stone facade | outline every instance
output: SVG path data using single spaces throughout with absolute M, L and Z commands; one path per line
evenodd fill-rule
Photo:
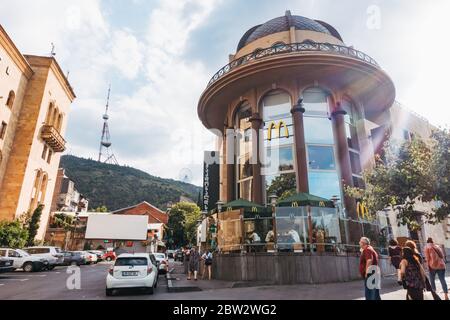
M 60 160 L 60 154 L 65 148 L 64 136 L 66 131 L 69 108 L 76 96 L 54 57 L 25 56 L 20 53 L 2 27 L 0 25 L 0 121 L 6 129 L 0 142 L 1 159 L 0 164 L 0 220 L 14 220 L 25 212 L 32 211 L 40 204 L 44 207 L 37 239 L 43 240 L 47 223 Z

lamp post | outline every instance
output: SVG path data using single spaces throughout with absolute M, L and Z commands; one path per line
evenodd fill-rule
M 274 248 L 276 251 L 277 238 L 276 219 L 276 207 L 278 199 L 278 196 L 275 194 L 273 194 L 269 196 L 269 198 L 272 210 L 273 226 L 272 225 L 273 234 Z
M 215 204 L 217 205 L 218 213 L 221 213 L 222 212 L 223 206 L 225 203 L 223 201 L 219 201 Z

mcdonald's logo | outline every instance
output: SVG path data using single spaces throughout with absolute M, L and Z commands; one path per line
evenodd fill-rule
M 357 205 L 357 212 L 358 218 L 362 218 L 363 219 L 368 218 L 366 219 L 371 219 L 371 214 L 370 216 L 369 210 L 366 205 L 362 202 L 358 202 Z
M 299 206 L 298 202 L 293 202 L 292 205 L 293 209 L 294 208 L 300 207 Z
M 278 137 L 280 138 L 282 137 L 281 132 L 282 134 L 282 128 L 284 128 L 284 136 L 287 138 L 289 138 L 289 130 L 285 122 L 283 121 L 278 122 L 278 124 L 275 124 L 275 122 L 271 122 L 271 123 L 268 128 L 268 141 L 271 141 L 272 139 L 272 132 L 274 128 L 278 133 Z
M 227 210 L 228 211 L 233 211 L 233 208 L 232 207 L 228 207 Z
M 325 205 L 326 207 L 325 202 L 322 201 L 319 203 L 319 207 L 325 207 Z
M 258 208 L 256 207 L 252 207 L 252 213 L 258 213 Z

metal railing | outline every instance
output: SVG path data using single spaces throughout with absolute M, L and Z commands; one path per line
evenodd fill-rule
M 257 50 L 255 52 L 248 54 L 233 61 L 222 68 L 212 77 L 208 84 L 209 87 L 225 75 L 237 68 L 250 63 L 261 59 L 279 54 L 310 52 L 314 52 L 329 53 L 335 55 L 342 55 L 360 60 L 375 66 L 379 68 L 378 63 L 372 58 L 366 54 L 353 48 L 345 46 L 327 43 L 317 43 L 308 41 L 307 42 L 288 44 L 278 44 L 269 48 Z

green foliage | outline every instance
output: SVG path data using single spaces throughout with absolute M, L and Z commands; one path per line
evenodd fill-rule
M 184 202 L 180 202 L 173 206 L 170 212 L 168 226 L 169 239 L 169 243 L 171 247 L 176 248 L 190 244 L 195 244 L 196 240 L 196 227 L 197 221 L 201 218 L 202 214 L 200 208 L 195 204 Z
M 50 225 L 51 228 L 63 228 L 67 231 L 72 230 L 73 226 L 74 226 L 75 218 L 61 213 L 60 213 L 53 215 L 53 219 L 51 224 Z
M 19 248 L 23 248 L 26 244 L 29 237 L 28 231 L 25 229 L 20 221 L 17 220 L 12 222 L 8 222 L 4 221 L 0 222 L 0 247 Z
M 66 173 L 75 183 L 78 190 L 88 198 L 90 207 L 95 208 L 105 206 L 112 211 L 127 207 L 141 202 L 146 201 L 165 211 L 167 203 L 171 202 L 175 203 L 179 201 L 180 196 L 184 196 L 195 199 L 201 190 L 199 187 L 181 182 L 152 176 L 142 171 L 130 167 L 111 165 L 72 156 L 63 156 L 61 159 L 61 167 L 66 169 Z
M 433 172 L 435 179 L 435 200 L 439 201 L 441 205 L 435 212 L 440 219 L 444 219 L 450 215 L 450 132 L 447 130 L 436 130 L 432 136 L 436 142 L 434 146 L 433 161 Z
M 40 222 L 41 217 L 44 206 L 43 205 L 39 205 L 34 211 L 29 224 L 28 229 L 28 235 L 27 246 L 33 246 L 35 243 L 35 238 L 37 234 L 39 228 Z
M 285 174 L 278 176 L 272 181 L 271 185 L 267 188 L 268 195 L 277 195 L 281 200 L 289 197 L 290 196 L 295 194 L 296 190 L 296 177 L 294 173 Z
M 97 207 L 94 211 L 94 212 L 99 213 L 106 213 L 108 212 L 108 208 L 105 206 L 99 206 L 101 207 Z
M 401 144 L 395 141 L 387 142 L 385 146 L 385 161 L 378 160 L 374 169 L 363 172 L 363 179 L 367 188 L 363 189 L 346 187 L 346 194 L 364 202 L 371 212 L 381 211 L 389 207 L 396 211 L 399 224 L 408 226 L 411 231 L 421 230 L 420 214 L 414 209 L 417 202 L 429 202 L 436 199 L 443 201 L 443 205 L 439 210 L 425 215 L 427 223 L 435 224 L 440 222 L 448 216 L 448 196 L 449 192 L 448 181 L 449 174 L 448 159 L 449 142 L 448 133 L 446 136 L 440 133 L 440 141 L 437 138 L 434 144 L 427 144 L 422 140 L 416 138 L 411 141 L 407 141 Z

